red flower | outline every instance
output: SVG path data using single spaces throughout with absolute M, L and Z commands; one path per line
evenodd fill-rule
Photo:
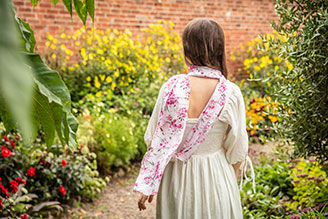
M 1 149 L 1 156 L 8 158 L 10 156 L 10 152 L 11 153 L 9 149 L 4 146 L 2 146 Z
M 17 179 L 16 177 L 16 181 L 20 184 L 21 184 L 25 185 L 26 183 L 23 179 L 18 177 Z
M 27 215 L 25 214 L 21 216 L 21 219 L 28 219 Z
M 33 177 L 35 174 L 35 170 L 32 166 L 29 170 L 28 168 L 27 176 Z
M 16 146 L 13 140 L 11 140 L 10 143 L 12 145 L 13 149 L 15 149 L 15 145 Z
M 104 134 L 104 131 L 102 129 L 101 134 Z
M 64 160 L 61 161 L 62 166 L 66 166 L 67 164 L 68 163 Z
M 7 189 L 3 186 L 1 182 L 0 183 L 0 188 L 3 194 L 4 193 L 8 198 L 9 196 L 8 189 Z
M 3 205 L 2 204 L 3 200 L 1 198 L 0 200 L 0 210 L 4 209 L 3 208 Z
M 3 135 L 3 138 L 7 141 L 9 141 L 8 137 L 5 135 Z
M 17 181 L 13 180 L 11 180 L 10 183 L 11 184 L 10 187 L 12 187 L 12 191 L 11 192 L 15 194 L 18 190 L 17 186 L 19 185 Z
M 63 197 L 66 193 L 66 191 L 63 185 L 61 185 L 59 189 L 59 191 L 62 193 Z

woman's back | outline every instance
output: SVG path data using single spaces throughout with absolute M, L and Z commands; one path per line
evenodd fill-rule
M 191 90 L 189 99 L 189 103 L 188 118 L 198 118 L 201 113 L 205 107 L 212 95 L 215 89 L 219 79 L 205 78 L 189 76 L 190 82 L 190 88 Z

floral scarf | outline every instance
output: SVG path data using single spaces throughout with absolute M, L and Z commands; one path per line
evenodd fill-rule
M 171 77 L 164 85 L 163 97 L 157 126 L 151 142 L 151 146 L 144 156 L 141 165 L 140 172 L 134 187 L 132 191 L 139 191 L 146 195 L 153 195 L 157 193 L 164 170 L 170 159 L 174 156 L 182 161 L 186 162 L 190 158 L 192 154 L 205 139 L 209 131 L 213 126 L 220 114 L 226 101 L 227 85 L 227 81 L 220 71 L 203 66 L 193 66 L 189 66 L 188 74 L 181 74 Z M 177 151 L 183 137 L 188 117 L 187 114 L 189 106 L 190 88 L 190 81 L 189 76 L 195 76 L 220 79 L 217 86 L 206 106 L 203 110 L 192 130 L 188 135 L 181 149 Z

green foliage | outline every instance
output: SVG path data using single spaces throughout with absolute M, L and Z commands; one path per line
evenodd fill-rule
M 94 0 L 62 0 L 63 3 L 70 14 L 72 19 L 72 12 L 73 8 L 72 5 L 74 4 L 74 8 L 77 14 L 85 26 L 86 24 L 87 17 L 88 13 L 92 20 L 94 23 Z M 33 6 L 33 8 L 37 5 L 39 0 L 30 0 Z M 58 0 L 51 0 L 51 1 L 55 7 L 58 2 Z
M 79 119 L 81 126 L 78 134 L 82 136 L 88 134 L 88 135 L 92 134 L 92 139 L 88 138 L 81 138 L 80 142 L 84 145 L 89 145 L 91 150 L 97 154 L 97 158 L 99 169 L 105 172 L 110 172 L 111 167 L 125 166 L 130 164 L 130 160 L 134 158 L 138 152 L 138 139 L 134 132 L 136 125 L 132 120 L 117 113 L 115 109 L 112 109 L 107 112 L 101 112 L 99 108 L 96 108 L 91 116 L 87 110 Z
M 35 43 L 34 34 L 28 24 L 16 17 L 14 10 L 7 10 L 3 13 L 7 15 L 7 19 L 2 19 L 2 25 L 9 25 L 2 34 L 4 41 L 0 41 L 5 49 L 1 50 L 0 56 L 2 56 L 3 67 L 0 73 L 1 82 L 0 87 L 1 92 L 0 99 L 0 117 L 4 124 L 8 132 L 18 127 L 23 134 L 27 145 L 35 139 L 41 124 L 45 134 L 48 147 L 53 143 L 56 131 L 63 145 L 68 144 L 72 151 L 76 145 L 75 135 L 78 124 L 71 112 L 71 103 L 69 91 L 58 73 L 44 64 L 40 56 L 32 53 Z M 21 46 L 23 50 L 29 53 L 24 53 L 25 59 L 19 54 L 17 36 L 20 36 L 22 42 Z M 17 30 L 13 30 L 14 25 L 12 17 L 15 18 Z M 2 2 L 7 7 L 8 2 Z
M 301 208 L 309 207 L 313 207 L 318 204 L 328 200 L 328 180 L 326 172 L 322 171 L 322 166 L 317 163 L 313 157 L 308 160 L 303 159 L 297 159 L 293 161 L 293 167 L 291 171 L 292 182 L 294 186 L 294 190 L 295 194 L 292 198 L 293 198 L 292 202 L 288 202 L 287 206 L 295 211 Z
M 280 111 L 281 122 L 279 128 L 280 135 L 288 139 L 289 142 L 293 142 L 295 147 L 295 155 L 306 156 L 304 157 L 315 156 L 323 160 L 327 159 L 328 155 L 328 74 L 327 64 L 328 62 L 328 1 L 292 0 L 286 1 L 276 0 L 276 11 L 280 18 L 279 25 L 272 21 L 273 26 L 279 34 L 285 35 L 286 40 L 268 40 L 272 49 L 278 52 L 280 57 L 289 61 L 294 68 L 287 71 L 281 71 L 274 74 L 274 78 L 282 77 L 273 87 L 273 92 L 275 96 L 282 104 Z
M 63 211 L 60 203 L 66 203 L 76 197 L 81 197 L 88 200 L 93 198 L 100 193 L 106 184 L 107 179 L 104 180 L 98 176 L 96 157 L 94 153 L 89 152 L 88 147 L 82 147 L 73 153 L 59 145 L 54 145 L 48 150 L 43 144 L 35 144 L 28 147 L 21 145 L 19 136 L 17 134 L 4 136 L 1 140 L 3 146 L 1 150 L 0 163 L 0 186 L 4 186 L 0 195 L 4 209 L 0 212 L 0 216 L 18 216 L 25 213 L 31 216 L 39 216 L 51 211 L 52 208 L 57 213 Z M 26 182 L 17 186 L 17 191 L 14 191 L 11 181 L 20 181 L 16 178 L 20 178 Z M 9 196 L 5 196 L 4 189 L 8 189 Z M 65 190 L 59 190 L 62 186 Z
M 272 164 L 265 163 L 254 169 L 256 176 L 256 193 L 254 194 L 252 190 L 252 182 L 248 181 L 244 184 L 241 193 L 241 197 L 243 209 L 243 213 L 245 218 L 281 218 L 281 215 L 284 215 L 285 211 L 284 207 L 281 204 L 280 200 L 284 197 L 292 196 L 293 194 L 291 179 L 288 173 L 287 168 L 287 162 L 279 161 Z
M 1 16 L 0 23 L 0 63 L 1 67 L 0 74 L 0 118 L 8 130 L 13 129 L 16 125 L 16 121 L 27 142 L 26 143 L 30 142 L 32 137 L 30 111 L 32 99 L 32 86 L 33 82 L 32 77 L 32 72 L 25 63 L 28 61 L 19 52 L 20 47 L 19 42 L 19 36 L 16 32 L 14 19 L 11 8 L 13 6 L 8 4 L 8 1 L 0 1 L 0 12 Z M 22 23 L 18 23 L 23 29 L 27 31 Z M 29 47 L 33 47 L 31 44 Z

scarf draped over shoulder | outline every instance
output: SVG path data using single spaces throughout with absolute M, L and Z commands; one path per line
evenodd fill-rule
M 189 66 L 188 74 L 181 74 L 171 77 L 163 86 L 163 98 L 158 121 L 153 138 L 151 142 L 151 146 L 145 154 L 141 163 L 139 175 L 135 184 L 133 190 L 141 192 L 146 195 L 153 195 L 157 193 L 164 170 L 173 155 L 178 159 L 185 162 L 190 158 L 192 154 L 205 139 L 209 131 L 213 126 L 220 114 L 226 101 L 227 81 L 220 71 L 203 66 Z M 203 110 L 198 120 L 187 137 L 180 150 L 177 151 L 183 137 L 188 117 L 187 114 L 189 106 L 190 88 L 190 81 L 189 76 L 195 76 L 220 79 L 213 93 L 206 106 Z

